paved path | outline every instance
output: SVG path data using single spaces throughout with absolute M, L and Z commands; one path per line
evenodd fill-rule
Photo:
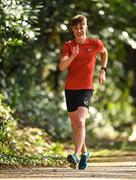
M 109 158 L 109 162 L 91 162 L 86 170 L 82 171 L 80 171 L 77 169 L 71 169 L 68 167 L 61 168 L 37 167 L 27 168 L 29 167 L 18 168 L 0 169 L 0 179 L 9 179 L 9 178 L 22 180 L 25 179 L 29 180 L 34 179 L 38 180 L 42 179 L 51 180 L 57 180 L 61 179 L 68 180 L 66 179 L 74 180 L 79 179 L 84 180 L 82 179 L 89 180 L 102 180 L 107 179 L 114 180 L 119 179 L 121 180 L 134 179 L 136 180 L 136 157 L 133 157 L 130 162 L 128 157 L 127 161 L 115 162 L 111 162 Z

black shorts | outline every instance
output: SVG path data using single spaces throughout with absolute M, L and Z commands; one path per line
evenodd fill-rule
M 68 112 L 71 112 L 77 110 L 77 109 L 79 106 L 83 106 L 89 108 L 90 100 L 93 94 L 93 89 L 89 89 L 75 90 L 67 90 L 66 88 L 65 92 L 66 102 Z

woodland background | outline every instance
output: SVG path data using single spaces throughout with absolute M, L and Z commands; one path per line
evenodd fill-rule
M 97 63 L 95 71 L 95 91 L 90 108 L 87 123 L 87 135 L 86 139 L 89 147 L 93 147 L 97 148 L 104 147 L 120 149 L 121 148 L 131 149 L 135 148 L 136 134 L 136 1 L 132 0 L 72 0 L 7 0 L 1 0 L 0 5 L 0 100 L 0 152 L 8 154 L 50 153 L 54 153 L 58 154 L 62 152 L 64 142 L 71 143 L 71 129 L 67 114 L 63 90 L 66 72 L 60 72 L 58 66 L 60 55 L 60 51 L 64 42 L 72 38 L 68 28 L 70 19 L 77 14 L 84 14 L 88 19 L 88 36 L 103 40 L 108 51 L 109 57 L 107 72 L 107 78 L 105 84 L 100 86 L 98 80 L 98 75 L 100 68 L 100 64 L 99 57 L 97 57 Z

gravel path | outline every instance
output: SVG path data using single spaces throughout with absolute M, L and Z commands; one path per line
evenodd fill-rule
M 129 157 L 124 160 L 124 159 L 120 161 L 120 157 L 119 159 L 119 163 L 118 161 L 114 162 L 111 162 L 113 158 L 109 158 L 109 161 L 109 162 L 102 162 L 102 159 L 100 159 L 100 162 L 91 162 L 86 170 L 79 171 L 78 169 L 71 169 L 68 167 L 61 168 L 49 167 L 30 167 L 32 168 L 24 167 L 16 168 L 0 169 L 0 179 L 11 179 L 9 178 L 16 179 L 21 179 L 19 180 L 26 179 L 38 179 L 36 180 L 45 179 L 49 180 L 62 179 L 66 180 L 68 179 L 73 180 L 78 179 L 78 178 L 82 180 L 83 179 L 87 180 L 92 179 L 96 180 L 111 179 L 109 180 L 115 179 L 113 180 L 120 179 L 124 180 L 127 179 L 134 179 L 136 180 L 136 157 L 131 158 L 131 160 Z M 106 160 L 103 157 L 103 161 Z

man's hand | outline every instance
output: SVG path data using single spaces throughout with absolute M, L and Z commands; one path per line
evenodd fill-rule
M 73 47 L 72 51 L 72 55 L 76 57 L 78 55 L 79 51 L 79 45 L 77 43 L 77 45 Z
M 102 84 L 103 84 L 106 79 L 105 72 L 106 71 L 102 69 L 100 72 L 99 77 L 99 83 Z
M 77 45 L 73 47 L 71 56 L 70 57 L 68 56 L 64 56 L 60 59 L 59 68 L 61 71 L 65 70 L 71 63 L 75 58 L 78 54 L 79 52 L 79 46 L 77 43 Z

